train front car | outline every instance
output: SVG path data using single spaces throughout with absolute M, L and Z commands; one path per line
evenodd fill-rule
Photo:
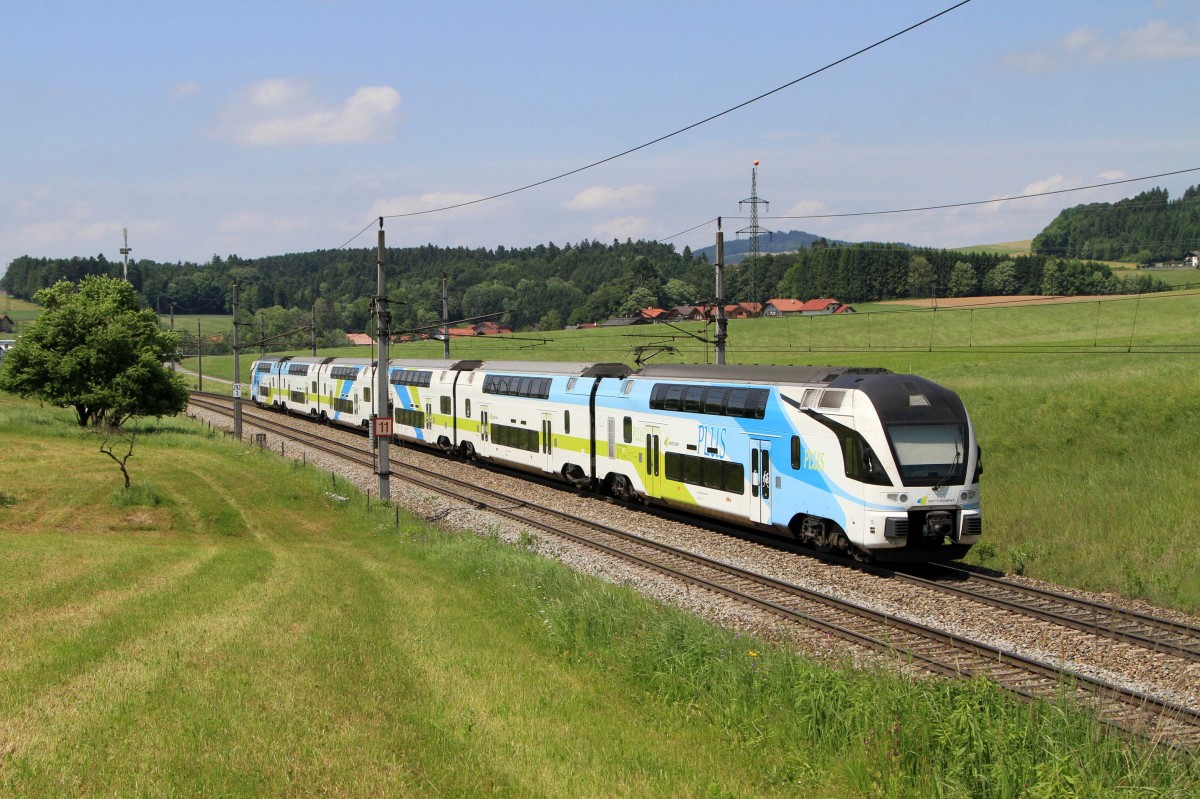
M 981 537 L 980 484 L 981 462 L 975 431 L 963 403 L 954 392 L 927 379 L 875 370 L 831 369 L 819 384 L 779 384 L 779 397 L 792 430 L 790 474 L 797 480 L 793 491 L 780 490 L 779 502 L 791 516 L 787 523 L 791 533 L 805 543 L 884 561 L 946 560 L 962 557 Z M 814 512 L 812 502 L 823 495 L 830 499 L 822 504 L 834 513 Z

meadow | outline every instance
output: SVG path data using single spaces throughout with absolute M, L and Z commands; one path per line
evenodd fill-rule
M 938 311 L 866 304 L 854 315 L 731 321 L 727 362 L 874 366 L 923 375 L 951 387 L 962 396 L 978 428 L 983 451 L 984 539 L 967 558 L 972 563 L 1091 590 L 1112 592 L 1194 612 L 1200 609 L 1200 550 L 1194 544 L 1200 532 L 1200 426 L 1200 373 L 1197 369 L 1200 292 L 1178 291 L 1159 295 L 1000 307 L 968 307 Z M 456 339 L 451 343 L 454 358 L 633 362 L 639 346 L 650 362 L 713 362 L 713 348 L 692 337 L 712 334 L 699 323 L 674 328 L 662 325 Z M 440 342 L 394 344 L 390 357 L 441 358 Z M 232 379 L 232 357 L 204 358 L 205 373 Z M 322 354 L 371 358 L 374 348 L 350 347 Z M 242 358 L 242 379 L 249 382 L 251 357 Z
M 0 396 L 0 722 L 0 796 L 412 796 L 863 797 L 1191 797 L 1200 781 L 1200 762 L 1113 735 L 1068 705 L 1022 704 L 982 682 L 926 681 L 805 661 L 781 646 L 724 630 L 491 537 L 441 531 L 374 503 L 330 475 L 240 444 L 186 419 L 140 421 L 130 492 L 92 434 L 79 431 L 66 412 Z

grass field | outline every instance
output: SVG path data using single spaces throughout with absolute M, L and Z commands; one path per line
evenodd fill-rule
M 1032 239 L 1000 243 L 973 245 L 965 247 L 952 248 L 952 251 L 966 253 L 978 252 L 989 254 L 1012 255 L 1028 255 L 1031 251 Z
M 1200 479 L 1200 373 L 1197 369 L 1200 292 L 1175 293 L 1049 305 L 928 311 L 866 305 L 858 315 L 731 321 L 729 362 L 876 366 L 925 375 L 960 392 L 978 427 L 984 454 L 984 543 L 969 556 L 973 562 L 1075 586 L 1137 597 L 1195 612 L 1200 609 L 1200 549 L 1192 545 L 1200 536 Z M 712 361 L 712 349 L 664 325 L 520 335 L 510 339 L 469 338 L 452 342 L 452 357 L 529 360 L 613 360 L 631 363 L 633 346 L 672 346 L 679 352 L 658 354 L 649 362 Z M 391 357 L 442 357 L 440 342 L 394 345 Z M 232 378 L 231 357 L 204 359 L 206 374 Z M 371 358 L 373 350 L 361 346 L 323 353 Z M 241 379 L 249 382 L 252 357 L 245 357 Z M 685 328 L 703 334 L 701 325 Z
M 92 436 L 78 432 L 69 414 L 0 396 L 0 796 L 414 796 L 859 797 L 1194 796 L 1200 764 L 1107 735 L 1074 709 L 1017 703 L 983 683 L 922 682 L 807 663 L 783 648 L 721 630 L 496 540 L 437 532 L 388 510 L 367 511 L 362 495 L 326 475 L 214 435 L 184 419 L 141 424 L 129 494 Z

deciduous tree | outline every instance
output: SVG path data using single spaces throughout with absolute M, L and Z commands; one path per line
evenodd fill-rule
M 77 287 L 66 280 L 36 292 L 35 299 L 45 310 L 7 354 L 0 369 L 0 390 L 75 410 L 80 427 L 104 423 L 114 428 L 130 417 L 175 415 L 187 406 L 187 393 L 182 376 L 169 371 L 163 363 L 178 354 L 179 338 L 174 332 L 160 329 L 154 312 L 140 307 L 137 293 L 131 284 L 119 279 L 95 276 L 84 278 Z

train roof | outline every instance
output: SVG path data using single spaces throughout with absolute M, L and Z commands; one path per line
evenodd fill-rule
M 745 365 L 660 364 L 643 367 L 633 376 L 659 380 L 683 380 L 703 382 L 746 382 L 764 384 L 827 384 L 847 375 L 867 375 L 889 373 L 886 369 L 866 367 Z
M 478 367 L 478 371 L 524 374 L 557 374 L 587 377 L 609 377 L 624 378 L 632 372 L 627 365 L 619 363 L 528 361 L 527 361 L 485 361 Z
M 460 359 L 456 360 L 438 359 L 390 359 L 388 363 L 390 368 L 436 369 L 440 370 L 471 371 L 480 366 L 483 362 L 479 360 L 466 360 Z

